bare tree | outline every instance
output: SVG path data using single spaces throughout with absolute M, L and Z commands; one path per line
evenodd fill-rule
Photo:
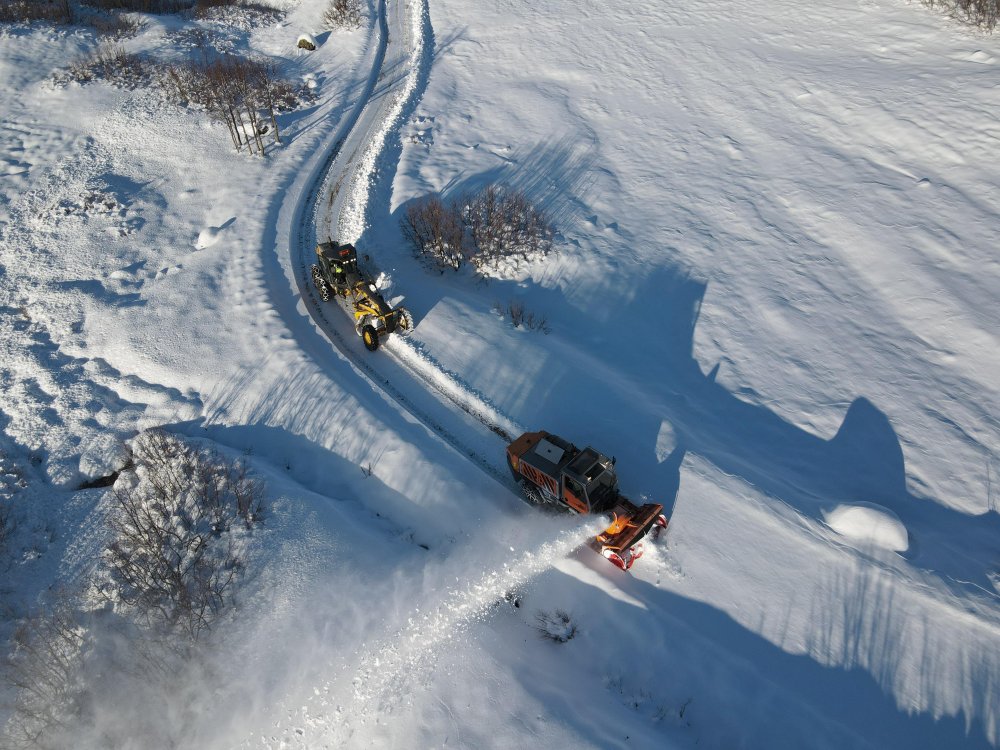
M 555 230 L 543 212 L 532 204 L 523 192 L 496 185 L 488 185 L 478 193 L 465 199 L 465 219 L 472 237 L 474 248 L 471 260 L 478 269 L 493 266 L 505 259 L 526 259 L 532 256 L 543 255 L 551 250 Z
M 264 135 L 269 128 L 276 143 L 281 143 L 276 114 L 294 108 L 303 94 L 290 83 L 278 77 L 277 65 L 269 61 L 261 61 L 228 55 L 212 59 L 206 46 L 202 46 L 202 59 L 166 67 L 161 81 L 182 101 L 192 101 L 204 107 L 213 119 L 225 124 L 236 149 L 241 151 L 245 146 L 250 153 L 264 154 L 265 150 Z
M 274 139 L 277 144 L 281 143 L 276 113 L 279 108 L 282 97 L 286 93 L 287 85 L 280 81 L 277 74 L 277 66 L 272 62 L 260 62 L 255 65 L 253 73 L 262 106 L 266 109 L 269 118 Z
M 77 615 L 72 596 L 65 592 L 58 592 L 52 609 L 40 611 L 21 621 L 13 634 L 10 652 L 4 660 L 4 680 L 17 691 L 4 736 L 0 740 L 16 748 L 32 748 L 63 747 L 68 735 L 82 711 L 86 693 L 82 679 L 83 649 L 87 634 Z
M 459 212 L 455 205 L 445 205 L 438 196 L 433 195 L 411 202 L 407 207 L 401 226 L 404 237 L 409 241 L 418 254 L 431 256 L 441 267 L 458 269 L 465 258 L 464 231 Z
M 168 630 L 179 630 L 196 641 L 230 600 L 233 588 L 244 566 L 239 530 L 249 531 L 263 519 L 263 482 L 249 475 L 245 464 L 240 461 L 230 462 L 213 453 L 195 449 L 163 431 L 154 430 L 139 435 L 133 447 L 134 469 L 121 475 L 113 488 L 114 507 L 107 520 L 113 539 L 104 556 L 111 573 L 100 591 L 112 602 L 122 604 L 146 622 L 163 624 Z
M 361 0 L 331 0 L 324 14 L 324 23 L 327 28 L 334 29 L 353 29 L 360 28 L 363 18 Z

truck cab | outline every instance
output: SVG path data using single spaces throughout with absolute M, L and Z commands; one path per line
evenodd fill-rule
M 507 461 L 512 474 L 532 502 L 562 507 L 576 513 L 607 515 L 611 520 L 610 525 L 593 540 L 593 546 L 618 567 L 627 570 L 642 554 L 641 540 L 655 527 L 666 527 L 667 521 L 660 504 L 635 505 L 619 492 L 614 460 L 589 447 L 582 449 L 548 432 L 532 432 L 523 434 L 507 447 Z

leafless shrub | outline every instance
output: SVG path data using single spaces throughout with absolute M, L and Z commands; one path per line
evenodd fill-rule
M 401 224 L 403 234 L 419 255 L 430 255 L 440 267 L 457 269 L 467 259 L 481 272 L 495 269 L 504 264 L 547 254 L 553 246 L 554 228 L 544 213 L 532 204 L 523 192 L 489 184 L 479 192 L 465 197 L 459 202 L 445 203 L 437 196 L 428 196 L 414 201 L 408 206 Z
M 241 4 L 241 0 L 195 0 L 193 10 L 196 17 L 200 17 L 213 8 L 234 6 Z
M 82 626 L 70 595 L 60 591 L 51 609 L 41 611 L 23 620 L 13 633 L 10 652 L 5 659 L 3 674 L 5 682 L 17 691 L 3 741 L 16 748 L 62 747 L 83 707 L 82 703 L 85 695 L 81 668 L 86 631 Z
M 36 21 L 44 21 L 55 24 L 72 24 L 74 20 L 74 12 L 69 0 L 3 0 L 0 4 L 0 23 L 30 23 Z
M 466 199 L 464 216 L 470 232 L 474 246 L 471 261 L 479 271 L 492 268 L 507 260 L 517 260 L 545 254 L 551 250 L 554 233 L 552 224 L 542 211 L 534 206 L 523 192 L 496 185 L 489 185 L 477 194 Z
M 117 39 L 132 36 L 139 30 L 140 26 L 139 22 L 124 13 L 92 13 L 84 19 L 86 24 L 93 28 L 99 36 Z
M 192 15 L 198 19 L 209 19 L 231 27 L 247 31 L 274 23 L 284 15 L 284 11 L 265 3 L 254 2 L 250 0 L 198 0 L 192 10 Z
M 933 8 L 941 7 L 948 10 L 969 24 L 988 31 L 993 31 L 1000 20 L 1000 0 L 924 0 L 925 4 Z
M 363 19 L 361 0 L 331 0 L 323 16 L 324 26 L 332 30 L 343 29 L 356 29 L 361 27 Z
M 192 5 L 192 0 L 83 0 L 83 4 L 104 10 L 120 10 L 153 14 L 169 14 L 178 13 L 188 10 Z
M 134 469 L 123 473 L 113 488 L 114 508 L 107 521 L 113 540 L 104 554 L 110 575 L 100 590 L 112 603 L 120 603 L 143 619 L 180 631 L 195 640 L 212 625 L 213 621 L 230 599 L 233 587 L 244 566 L 242 547 L 248 532 L 262 520 L 264 487 L 261 481 L 250 476 L 244 462 L 229 462 L 217 454 L 195 449 L 165 432 L 154 430 L 138 436 L 133 447 Z
M 563 610 L 556 609 L 552 613 L 540 610 L 536 613 L 536 628 L 542 638 L 558 643 L 566 643 L 577 635 L 577 626 L 572 621 L 571 615 Z
M 533 312 L 528 310 L 521 301 L 511 301 L 506 305 L 495 301 L 492 310 L 501 317 L 507 318 L 515 328 L 524 328 L 528 330 L 538 330 L 547 335 L 551 330 L 546 315 L 537 315 Z
M 992 31 L 1000 20 L 1000 0 L 957 0 L 958 7 L 969 22 L 981 28 Z
M 418 254 L 429 256 L 442 268 L 458 269 L 465 258 L 464 231 L 458 207 L 454 205 L 445 205 L 438 196 L 432 195 L 411 202 L 407 207 L 405 216 L 401 223 L 403 234 Z
M 123 47 L 112 45 L 101 45 L 91 56 L 71 65 L 69 69 L 56 76 L 56 80 L 62 82 L 69 80 L 84 83 L 100 80 L 105 80 L 126 88 L 134 88 L 148 80 L 147 66 L 139 56 L 125 51 Z

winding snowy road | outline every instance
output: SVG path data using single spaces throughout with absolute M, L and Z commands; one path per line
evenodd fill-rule
M 300 294 L 317 326 L 358 371 L 420 421 L 496 479 L 509 485 L 495 436 L 506 439 L 525 431 L 457 378 L 438 367 L 399 337 L 393 335 L 375 356 L 362 348 L 348 319 L 334 303 L 324 302 L 316 296 L 310 274 L 316 242 L 328 237 L 355 243 L 364 232 L 369 203 L 386 144 L 418 97 L 431 58 L 431 34 L 426 3 L 416 0 L 397 2 L 379 1 L 376 37 L 366 89 L 340 128 L 331 151 L 316 160 L 311 185 L 297 206 L 288 244 Z M 495 435 L 486 435 L 483 426 Z

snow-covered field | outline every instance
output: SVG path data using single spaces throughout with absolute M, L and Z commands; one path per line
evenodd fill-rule
M 283 5 L 287 13 L 252 28 L 202 21 L 233 48 L 271 57 L 287 79 L 310 86 L 317 98 L 280 119 L 284 143 L 263 159 L 235 153 L 224 128 L 145 89 L 53 84 L 52 77 L 94 45 L 85 32 L 21 27 L 0 28 L 0 496 L 16 527 L 0 548 L 0 637 L 51 587 L 83 579 L 100 559 L 108 491 L 78 488 L 121 467 L 124 440 L 153 425 L 242 457 L 268 482 L 271 508 L 241 595 L 237 625 L 217 634 L 211 654 L 163 695 L 132 674 L 106 686 L 74 729 L 75 745 L 143 747 L 994 747 L 1000 744 L 1000 320 L 999 228 L 1000 42 L 903 0 L 795 4 L 560 0 L 375 0 L 360 31 L 325 33 L 322 0 Z M 627 575 L 581 546 L 595 525 L 542 514 L 520 502 L 504 477 L 503 442 L 484 422 L 508 432 L 543 428 L 614 455 L 626 495 L 665 504 L 671 526 Z M 556 252 L 499 279 L 428 271 L 403 242 L 398 226 L 408 202 L 432 191 L 454 198 L 496 181 L 524 190 L 557 224 Z M 369 355 L 336 304 L 319 302 L 309 285 L 312 244 L 328 235 L 356 241 L 416 317 L 417 330 Z M 190 19 L 149 16 L 126 48 L 166 59 L 190 48 Z M 549 333 L 514 328 L 493 309 L 515 301 L 547 320 Z M 303 32 L 319 42 L 315 53 L 295 49 Z

